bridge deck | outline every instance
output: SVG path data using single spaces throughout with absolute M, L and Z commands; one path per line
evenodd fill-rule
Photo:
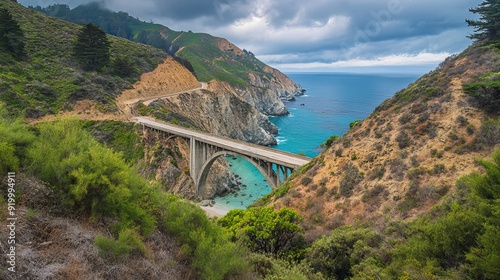
M 271 148 L 232 139 L 189 129 L 175 125 L 162 123 L 148 119 L 144 117 L 135 117 L 137 122 L 151 128 L 178 135 L 185 138 L 193 138 L 198 141 L 217 146 L 226 150 L 230 151 L 250 157 L 257 158 L 292 168 L 296 168 L 309 162 L 311 158 L 277 150 Z

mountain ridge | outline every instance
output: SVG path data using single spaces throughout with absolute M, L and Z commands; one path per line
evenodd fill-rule
M 90 3 L 70 9 L 67 5 L 54 5 L 43 8 L 38 6 L 31 8 L 55 17 L 81 24 L 91 22 L 102 28 L 110 34 L 126 38 L 138 42 L 152 45 L 161 49 L 180 60 L 189 69 L 193 72 L 199 81 L 204 82 L 215 80 L 227 82 L 234 87 L 244 87 L 250 85 L 269 88 L 280 97 L 289 98 L 303 93 L 302 88 L 278 70 L 268 66 L 259 60 L 250 51 L 242 50 L 224 38 L 217 37 L 204 33 L 194 33 L 190 31 L 176 31 L 161 25 L 143 22 L 123 12 L 112 12 L 105 9 L 98 3 Z M 255 76 L 260 77 L 261 82 L 254 84 Z M 283 113 L 270 111 L 263 113 L 278 114 Z

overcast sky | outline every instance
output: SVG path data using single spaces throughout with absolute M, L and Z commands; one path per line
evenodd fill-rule
M 104 6 L 114 11 L 124 11 L 139 19 L 162 24 L 174 30 L 181 31 L 203 32 L 226 38 L 238 46 L 254 53 L 259 59 L 285 72 L 300 71 L 411 71 L 422 73 L 429 71 L 450 55 L 461 51 L 471 44 L 471 40 L 465 37 L 474 31 L 466 25 L 465 19 L 478 18 L 467 10 L 477 6 L 482 0 L 304 0 L 101 0 Z M 39 5 L 44 7 L 56 3 L 67 4 L 72 8 L 80 4 L 91 2 L 90 0 L 18 0 L 25 5 Z

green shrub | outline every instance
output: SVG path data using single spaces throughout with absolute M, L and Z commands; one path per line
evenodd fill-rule
M 270 280 L 280 280 L 284 279 L 303 280 L 320 280 L 325 278 L 319 273 L 315 273 L 307 264 L 303 263 L 297 263 L 281 259 L 274 258 L 260 254 L 252 254 L 251 261 L 254 267 L 254 271 L 263 279 Z
M 498 113 L 500 106 L 500 76 L 497 72 L 496 75 L 492 75 L 484 77 L 482 81 L 472 83 L 463 85 L 463 89 L 465 93 L 475 98 L 478 103 L 478 106 L 488 112 L 493 113 Z
M 117 240 L 111 239 L 106 237 L 102 235 L 97 235 L 94 240 L 94 244 L 99 250 L 99 254 L 103 256 L 109 256 L 115 258 L 127 257 L 132 249 L 129 245 L 124 243 Z
M 245 254 L 244 249 L 238 246 L 230 241 L 230 236 L 218 226 L 208 219 L 202 209 L 193 204 L 176 199 L 169 201 L 165 208 L 161 225 L 164 230 L 175 237 L 183 249 L 183 254 L 193 259 L 193 265 L 198 271 L 203 279 L 223 279 L 232 275 L 244 273 L 247 269 L 245 261 L 243 257 Z
M 0 102 L 0 174 L 4 175 L 8 172 L 17 171 L 24 160 L 26 155 L 26 148 L 33 142 L 35 137 L 25 124 L 24 125 L 20 119 L 15 119 L 3 118 L 7 113 Z
M 193 267 L 197 268 L 202 279 L 225 279 L 233 277 L 237 279 L 239 275 L 246 274 L 249 270 L 248 265 L 243 257 L 245 254 L 245 250 L 229 240 L 229 236 L 224 230 L 211 222 L 208 232 L 196 231 L 191 234 L 197 241 L 196 249 L 194 250 Z
M 369 173 L 368 178 L 370 180 L 381 179 L 384 175 L 386 171 L 386 170 L 384 166 L 377 166 Z
M 354 187 L 360 182 L 362 181 L 363 177 L 364 176 L 360 173 L 358 168 L 354 165 L 350 163 L 344 168 L 344 175 L 340 182 L 340 194 L 346 197 L 350 197 L 352 195 Z
M 11 144 L 2 141 L 0 144 L 0 176 L 4 176 L 7 172 L 13 172 L 18 170 L 19 166 L 19 160 L 16 156 L 15 153 L 15 149 Z
M 329 137 L 324 144 L 324 147 L 328 148 L 332 146 L 332 144 L 340 137 L 335 135 L 330 137 Z
M 480 148 L 491 147 L 500 144 L 500 117 L 497 119 L 489 119 L 483 122 L 477 134 L 476 145 Z
M 116 74 L 122 77 L 136 76 L 139 71 L 136 66 L 134 61 L 128 57 L 126 56 L 117 56 L 113 61 L 113 67 Z
M 305 176 L 300 180 L 300 184 L 301 184 L 305 186 L 309 185 L 312 181 L 313 181 L 311 177 Z
M 295 211 L 287 208 L 283 208 L 277 211 L 270 207 L 256 207 L 245 210 L 232 210 L 225 216 L 218 220 L 218 224 L 225 228 L 230 234 L 234 240 L 242 240 L 252 251 L 257 252 L 275 255 L 280 255 L 287 254 L 297 249 L 297 245 L 302 238 L 303 229 L 298 224 L 301 219 Z
M 406 113 L 404 114 L 398 119 L 399 123 L 403 125 L 411 121 L 413 118 L 411 114 Z
M 403 149 L 409 146 L 410 146 L 411 140 L 410 136 L 403 130 L 397 136 L 395 140 L 398 142 L 398 145 L 400 149 Z
M 128 162 L 132 164 L 144 157 L 144 151 L 140 136 L 135 132 L 134 124 L 117 121 L 106 120 L 104 121 L 88 121 L 84 123 L 84 129 L 90 132 L 99 142 L 116 151 L 122 153 L 124 159 Z
M 141 204 L 142 191 L 147 189 L 147 183 L 122 158 L 120 154 L 102 146 L 88 133 L 82 129 L 79 121 L 75 119 L 65 119 L 50 123 L 42 123 L 38 125 L 39 135 L 37 139 L 28 150 L 28 158 L 32 163 L 30 170 L 41 179 L 50 184 L 55 191 L 63 198 L 63 202 L 66 206 L 90 215 L 95 219 L 105 216 L 120 217 L 119 225 L 125 228 L 131 226 L 139 226 L 142 232 L 146 234 L 150 233 L 154 226 L 154 218 L 145 211 Z
M 94 245 L 98 247 L 100 254 L 104 256 L 110 256 L 116 258 L 127 257 L 134 250 L 135 250 L 144 255 L 149 257 L 149 253 L 144 244 L 138 232 L 134 230 L 130 229 L 123 229 L 119 234 L 117 240 L 111 239 L 101 235 L 97 235 L 94 240 Z
M 372 248 L 378 245 L 381 239 L 372 229 L 360 228 L 343 227 L 338 229 L 333 230 L 331 236 L 321 238 L 315 241 L 306 251 L 305 260 L 316 272 L 320 272 L 329 279 L 345 279 L 352 276 L 351 268 L 359 263 L 364 259 L 373 254 Z
M 446 168 L 444 164 L 435 164 L 432 171 L 433 174 L 441 174 L 446 172 Z
M 323 196 L 328 190 L 326 186 L 325 185 L 321 185 L 317 191 L 316 194 L 316 196 Z
M 363 123 L 363 120 L 357 120 L 355 121 L 350 123 L 349 125 L 350 129 L 352 129 L 358 126 Z

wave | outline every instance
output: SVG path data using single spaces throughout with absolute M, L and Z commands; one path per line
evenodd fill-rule
M 283 136 L 280 136 L 276 137 L 276 138 L 278 145 L 283 143 L 287 142 L 287 138 Z

